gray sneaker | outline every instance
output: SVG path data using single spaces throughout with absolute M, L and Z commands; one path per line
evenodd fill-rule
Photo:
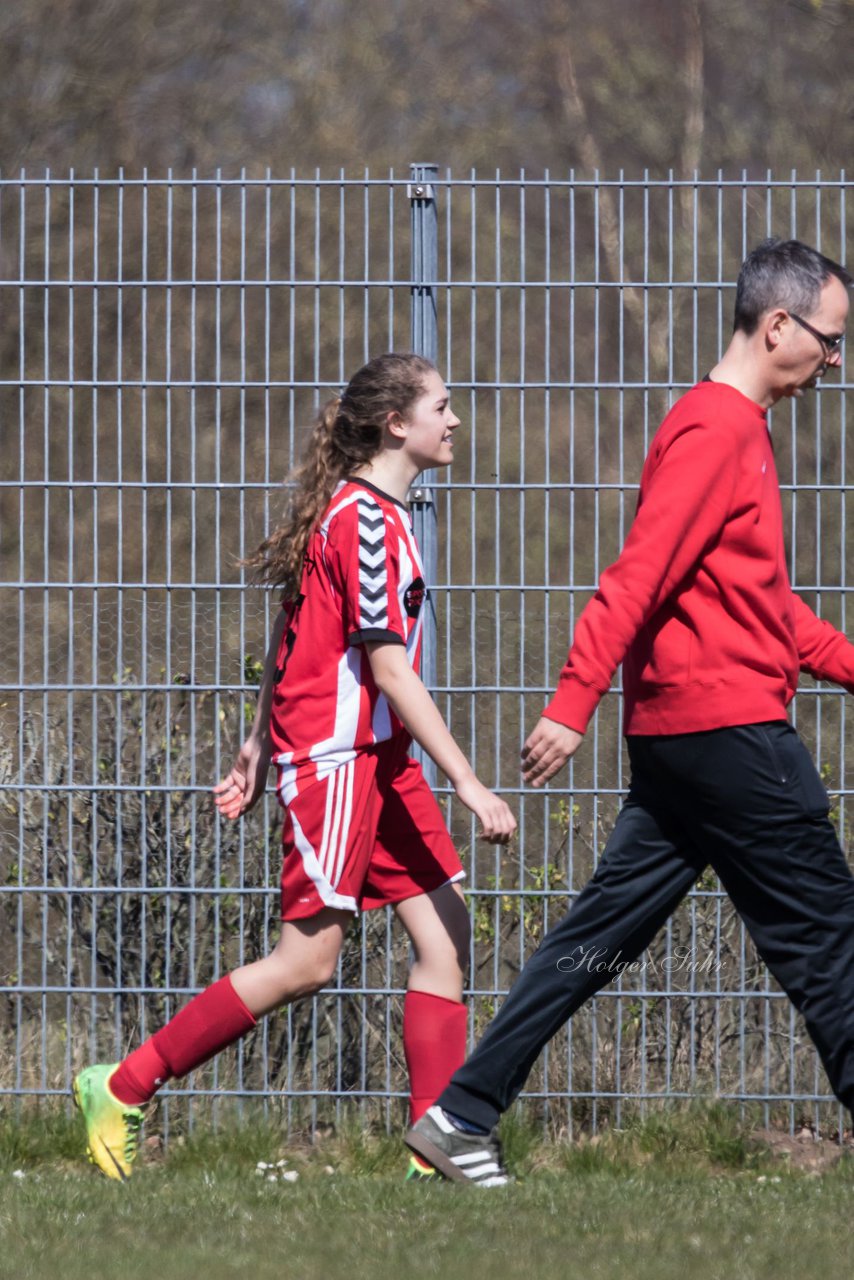
M 471 1183 L 477 1187 L 492 1188 L 508 1184 L 511 1180 L 502 1163 L 501 1146 L 495 1131 L 482 1135 L 458 1130 L 438 1105 L 433 1105 L 405 1135 L 404 1140 L 407 1146 L 430 1164 L 447 1179 Z

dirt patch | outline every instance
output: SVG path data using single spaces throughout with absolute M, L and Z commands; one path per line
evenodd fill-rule
M 771 1129 L 758 1129 L 751 1135 L 758 1143 L 765 1147 L 772 1158 L 789 1168 L 809 1173 L 821 1174 L 832 1168 L 844 1157 L 854 1158 L 854 1140 L 851 1133 L 846 1133 L 841 1144 L 838 1138 L 824 1138 L 808 1128 L 803 1128 L 794 1135 Z

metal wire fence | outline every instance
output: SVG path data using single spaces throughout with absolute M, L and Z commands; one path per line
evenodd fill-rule
M 520 815 L 519 840 L 506 852 L 477 844 L 469 817 L 437 783 L 466 863 L 473 932 L 469 1005 L 474 1040 L 534 946 L 590 876 L 627 785 L 616 684 L 571 769 L 543 794 L 522 791 L 517 753 L 556 679 L 575 620 L 628 531 L 645 447 L 672 399 L 713 365 L 728 339 L 735 276 L 746 250 L 766 234 L 796 234 L 845 260 L 846 177 L 627 178 L 440 175 L 424 165 L 403 176 L 16 176 L 0 179 L 0 839 L 0 1037 L 4 1048 L 0 1090 L 7 1097 L 62 1095 L 83 1061 L 118 1057 L 209 981 L 272 945 L 277 930 L 278 812 L 272 794 L 237 828 L 215 819 L 209 793 L 242 740 L 276 602 L 246 585 L 240 564 L 281 508 L 279 488 L 318 404 L 376 351 L 414 346 L 436 356 L 462 420 L 452 472 L 425 477 L 415 499 L 437 621 L 425 672 L 448 722 L 485 781 L 508 795 Z M 843 1122 L 800 1021 L 760 964 L 715 878 L 705 875 L 645 958 L 620 976 L 555 1039 L 528 1084 L 525 1106 L 563 1126 L 620 1123 L 629 1108 L 705 1092 L 760 1105 L 767 1119 L 835 1126 Z M 399 1031 L 408 952 L 391 919 L 380 911 L 356 921 L 333 984 L 319 996 L 271 1017 L 242 1044 L 164 1095 L 163 1123 L 206 1115 L 234 1097 L 282 1107 L 291 1126 L 323 1124 L 352 1102 L 368 1117 L 398 1124 L 406 1090 Z M 773 411 L 794 584 L 819 613 L 845 629 L 850 470 L 843 372 L 812 399 Z M 796 720 L 825 774 L 844 848 L 851 849 L 846 703 L 839 690 L 806 685 L 796 700 Z

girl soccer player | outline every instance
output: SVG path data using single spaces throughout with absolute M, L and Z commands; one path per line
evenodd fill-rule
M 272 953 L 217 980 L 119 1064 L 89 1066 L 74 1079 L 74 1097 L 86 1121 L 89 1158 L 110 1178 L 130 1177 L 144 1106 L 167 1080 L 188 1074 L 253 1028 L 260 1017 L 325 985 L 332 977 L 352 913 L 391 904 L 415 950 L 404 1006 L 403 1035 L 413 1124 L 464 1060 L 466 1016 L 461 997 L 470 926 L 460 886 L 464 871 L 420 766 L 406 754 L 412 738 L 434 759 L 491 842 L 506 843 L 517 825 L 507 805 L 480 783 L 417 675 L 426 587 L 405 501 L 409 488 L 422 469 L 450 465 L 457 426 L 444 383 L 433 365 L 415 354 L 386 354 L 355 372 L 341 398 L 329 403 L 319 417 L 305 459 L 292 478 L 295 488 L 288 516 L 248 561 L 261 581 L 281 590 L 283 603 L 267 655 L 253 728 L 227 777 L 213 791 L 221 815 L 237 820 L 262 796 L 271 760 L 278 767 L 278 795 L 284 807 L 281 936 Z

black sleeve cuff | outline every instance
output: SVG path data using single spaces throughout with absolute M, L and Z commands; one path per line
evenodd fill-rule
M 352 632 L 348 637 L 348 644 L 354 647 L 369 641 L 381 641 L 398 644 L 405 645 L 403 638 L 396 632 L 386 629 L 371 628 Z

